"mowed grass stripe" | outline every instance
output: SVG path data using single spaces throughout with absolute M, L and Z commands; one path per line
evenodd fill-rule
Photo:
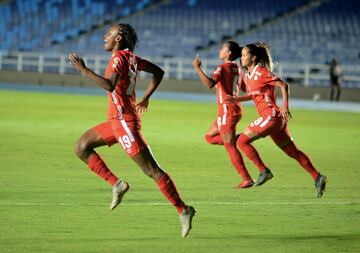
M 360 201 L 330 201 L 332 202 L 324 201 L 317 202 L 187 202 L 188 204 L 197 206 L 200 205 L 247 205 L 245 206 L 252 205 L 356 205 L 360 204 Z M 0 206 L 105 206 L 110 203 L 80 203 L 48 202 L 26 202 L 24 203 L 0 203 Z M 136 203 L 121 203 L 121 206 L 168 206 L 170 203 L 160 202 L 140 202 Z

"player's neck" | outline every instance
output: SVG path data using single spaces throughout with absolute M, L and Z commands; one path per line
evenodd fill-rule
M 232 62 L 231 59 L 227 58 L 223 58 L 225 59 L 222 59 L 224 63 L 231 62 Z
M 253 73 L 252 72 L 255 66 L 253 63 L 252 65 L 247 68 L 249 73 Z

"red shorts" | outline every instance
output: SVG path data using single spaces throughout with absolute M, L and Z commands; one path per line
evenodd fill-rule
M 102 138 L 107 145 L 111 146 L 116 143 L 119 143 L 124 150 L 126 151 L 129 156 L 137 155 L 139 152 L 147 147 L 147 144 L 143 137 L 141 133 L 141 123 L 136 121 L 132 122 L 127 122 L 123 119 L 124 120 L 120 120 L 114 119 L 116 120 L 110 120 L 106 122 L 101 123 L 94 128 Z
M 239 122 L 241 118 L 241 114 L 237 113 L 239 112 L 234 112 L 231 110 L 224 110 L 223 112 L 218 114 L 217 119 L 213 124 L 219 130 L 220 134 L 227 134 L 232 132 L 236 132 L 236 126 L 238 122 Z
M 269 116 L 265 117 L 260 117 L 253 122 L 249 125 L 250 130 L 256 133 L 261 137 L 265 137 L 269 135 L 272 139 L 278 146 L 282 146 L 289 143 L 293 141 L 293 140 L 287 128 L 287 124 L 285 120 L 281 117 L 274 117 Z

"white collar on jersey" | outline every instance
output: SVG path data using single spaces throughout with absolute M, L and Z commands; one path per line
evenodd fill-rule
M 124 50 L 125 51 L 131 51 L 127 48 L 119 50 L 118 51 Z M 115 53 L 113 53 L 112 56 L 113 58 L 115 55 Z
M 259 65 L 257 64 L 254 68 L 250 74 L 250 72 L 246 73 L 248 74 L 248 78 L 251 79 L 252 79 L 252 78 L 256 71 Z

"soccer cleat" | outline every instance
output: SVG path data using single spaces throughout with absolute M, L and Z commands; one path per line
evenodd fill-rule
M 246 179 L 242 181 L 239 185 L 233 187 L 236 188 L 248 188 L 254 185 L 254 181 L 250 178 L 248 179 Z
M 317 190 L 317 197 L 320 198 L 321 198 L 323 194 L 325 191 L 326 184 L 328 180 L 327 177 L 327 176 L 319 174 L 316 179 L 315 182 L 315 186 Z
M 110 206 L 110 210 L 114 210 L 121 202 L 123 197 L 125 194 L 129 189 L 129 185 L 128 183 L 124 181 L 118 180 L 113 187 L 113 195 L 112 202 Z
M 255 186 L 259 186 L 263 184 L 267 181 L 273 178 L 273 175 L 271 171 L 267 168 L 266 167 L 265 171 L 260 173 L 259 176 L 258 180 L 254 183 Z
M 194 214 L 195 216 L 196 210 L 191 206 L 185 206 L 184 209 L 180 215 L 180 221 L 182 228 L 182 232 L 181 236 L 185 238 L 189 233 L 192 227 L 192 221 Z

